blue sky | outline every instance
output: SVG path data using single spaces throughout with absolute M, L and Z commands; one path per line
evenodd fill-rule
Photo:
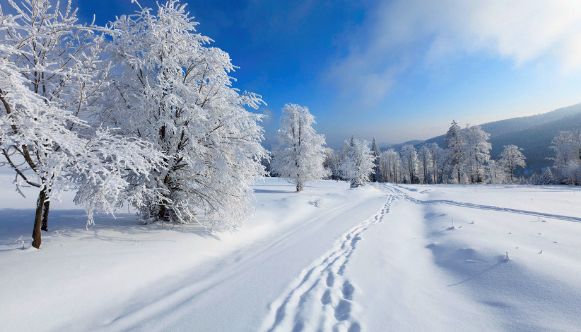
M 260 93 L 268 104 L 266 112 L 273 115 L 265 123 L 268 139 L 272 137 L 278 124 L 278 114 L 285 103 L 292 102 L 308 106 L 317 119 L 317 129 L 325 134 L 330 145 L 337 146 L 347 136 L 376 137 L 381 143 L 395 143 L 412 139 L 424 139 L 444 132 L 452 119 L 465 123 L 476 124 L 488 121 L 538 113 L 581 102 L 581 5 L 578 1 L 502 0 L 472 1 L 452 0 L 432 1 L 410 0 L 377 1 L 319 0 L 288 1 L 244 0 L 189 0 L 189 10 L 200 23 L 199 31 L 215 40 L 215 45 L 229 52 L 235 64 L 240 67 L 235 74 L 238 88 Z M 104 23 L 119 15 L 135 10 L 130 0 L 78 0 L 80 15 L 88 20 L 94 12 L 99 23 Z M 156 6 L 154 1 L 139 0 L 143 6 Z

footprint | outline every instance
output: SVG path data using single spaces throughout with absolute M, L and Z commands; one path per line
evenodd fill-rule
M 304 327 L 304 325 L 303 321 L 297 321 L 294 326 L 292 332 L 298 332 L 303 331 Z
M 321 299 L 321 303 L 324 305 L 326 305 L 330 303 L 331 301 L 331 293 L 329 289 L 326 289 Z
M 354 237 L 351 242 L 351 247 L 352 245 L 353 249 L 355 249 L 357 244 L 361 239 L 362 238 L 358 235 Z
M 348 300 L 352 300 L 353 298 L 353 294 L 355 290 L 353 286 L 349 281 L 345 281 L 342 288 L 343 297 Z
M 348 332 L 359 332 L 361 331 L 361 327 L 359 323 L 355 322 L 353 322 L 350 327 L 349 326 Z
M 351 304 L 349 301 L 342 299 L 339 303 L 335 309 L 334 317 L 339 321 L 343 321 L 346 320 L 350 318 L 351 310 Z
M 326 279 L 326 283 L 327 287 L 333 287 L 335 278 L 334 279 L 334 275 L 330 272 L 329 272 Z

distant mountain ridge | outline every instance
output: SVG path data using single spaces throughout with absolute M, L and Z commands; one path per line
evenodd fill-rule
M 490 141 L 492 145 L 492 158 L 497 159 L 505 145 L 514 144 L 522 148 L 527 160 L 527 172 L 537 171 L 552 164 L 551 160 L 547 159 L 554 154 L 550 147 L 552 138 L 562 131 L 581 129 L 581 103 L 574 105 L 558 109 L 550 112 L 529 116 L 513 118 L 481 124 L 482 129 L 491 134 Z M 417 146 L 433 142 L 438 143 L 441 147 L 445 147 L 445 135 L 441 135 L 421 142 L 415 141 L 395 145 L 398 147 L 404 144 L 413 144 Z

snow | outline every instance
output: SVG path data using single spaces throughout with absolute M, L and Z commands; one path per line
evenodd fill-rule
M 34 198 L 17 199 L 9 178 L 0 175 L 0 267 L 0 330 L 14 331 L 93 330 L 251 331 L 330 330 L 348 331 L 423 330 L 440 331 L 523 330 L 549 330 L 574 331 L 581 323 L 581 296 L 581 217 L 579 188 L 550 186 L 369 185 L 351 190 L 347 182 L 325 181 L 308 182 L 303 193 L 296 194 L 294 184 L 276 178 L 259 179 L 254 186 L 253 213 L 237 231 L 210 234 L 195 226 L 140 225 L 131 213 L 117 213 L 116 219 L 98 214 L 95 226 L 85 230 L 85 211 L 73 208 L 66 194 L 56 206 L 41 250 L 30 248 Z

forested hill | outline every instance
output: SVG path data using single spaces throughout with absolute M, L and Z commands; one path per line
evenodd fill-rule
M 497 159 L 504 146 L 510 144 L 514 144 L 524 149 L 524 153 L 526 157 L 529 171 L 534 171 L 553 164 L 547 158 L 551 157 L 553 153 L 550 147 L 552 138 L 561 131 L 581 129 L 581 104 L 577 104 L 569 107 L 562 108 L 549 112 L 532 116 L 520 117 L 487 123 L 481 125 L 482 129 L 491 134 L 490 141 L 492 145 L 492 158 Z M 414 141 L 413 144 L 420 145 L 427 143 L 435 142 L 444 148 L 445 144 L 445 135 L 441 135 L 419 143 Z

